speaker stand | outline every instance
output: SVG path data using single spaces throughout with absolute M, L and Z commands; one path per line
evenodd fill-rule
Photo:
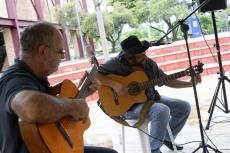
M 225 81 L 229 81 L 227 82 L 230 83 L 230 81 L 227 76 L 224 75 L 224 72 L 221 57 L 220 50 L 220 46 L 219 44 L 217 31 L 216 24 L 215 15 L 213 11 L 211 12 L 212 16 L 212 19 L 213 25 L 215 36 L 216 46 L 218 58 L 219 67 L 220 71 L 219 74 L 220 74 L 213 98 L 210 106 L 208 112 L 210 113 L 208 121 L 206 127 L 206 129 L 209 129 L 210 123 L 216 103 L 219 91 L 221 88 L 222 86 L 222 90 L 223 96 L 224 104 L 222 104 L 224 108 L 223 110 L 221 107 L 217 107 L 221 110 L 226 113 L 229 113 L 228 105 L 227 100 L 227 96 L 226 92 Z

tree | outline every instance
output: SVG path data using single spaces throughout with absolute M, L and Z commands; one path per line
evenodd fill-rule
M 187 5 L 186 5 L 182 3 L 177 0 L 161 0 L 159 1 L 152 1 L 152 3 L 150 5 L 150 21 L 158 23 L 162 21 L 168 26 L 167 32 L 172 28 L 173 28 L 175 23 L 176 23 L 181 19 L 182 19 L 188 14 L 188 10 Z M 177 40 L 177 34 L 175 29 L 172 33 L 172 40 Z M 173 19 L 174 17 L 174 21 Z
M 113 12 L 105 12 L 105 16 L 107 23 L 106 21 L 105 27 L 106 25 L 107 40 L 111 42 L 112 46 L 112 52 L 115 52 L 115 47 L 120 40 L 121 35 L 125 25 L 128 25 L 132 27 L 135 27 L 136 23 L 136 21 L 131 11 L 118 3 L 115 3 Z
M 77 28 L 78 27 L 77 24 L 77 16 L 76 16 L 74 4 L 71 2 L 67 2 L 69 3 L 65 3 L 63 6 L 57 5 L 59 6 L 55 7 L 55 16 L 61 25 L 65 27 Z
M 110 0 L 109 3 L 113 5 L 117 2 L 118 2 L 126 7 L 126 8 L 131 9 L 136 7 L 136 4 L 137 0 Z
M 183 19 L 188 13 L 187 5 L 183 3 L 178 0 L 136 0 L 132 3 L 136 3 L 131 5 L 128 4 L 129 0 L 125 0 L 122 4 L 126 6 L 126 7 L 130 7 L 134 13 L 137 19 L 139 24 L 146 23 L 148 23 L 151 28 L 161 32 L 164 34 L 170 30 L 172 27 L 173 29 L 174 24 L 178 22 L 178 20 Z M 166 30 L 158 28 L 158 25 L 162 23 L 162 22 L 166 24 L 167 25 L 167 29 Z M 175 40 L 177 39 L 176 31 L 172 31 L 172 39 Z M 121 1 L 119 0 L 113 0 L 113 2 L 116 1 Z M 175 18 L 174 19 L 174 20 L 171 19 Z
M 119 4 L 121 3 L 116 2 L 113 7 L 113 11 L 111 13 L 107 10 L 103 12 L 106 36 L 107 40 L 111 43 L 112 48 L 112 52 L 115 52 L 117 43 L 120 41 L 120 37 L 123 29 L 125 25 L 135 26 L 135 20 L 133 16 L 131 11 L 126 8 L 122 5 Z M 97 41 L 100 39 L 99 31 L 97 23 L 96 14 L 94 13 L 84 13 L 80 12 L 81 22 L 81 31 L 82 29 L 84 39 L 84 43 L 88 46 L 86 39 L 87 38 L 85 37 L 92 38 Z M 64 6 L 56 8 L 56 15 L 58 20 L 63 26 L 68 27 L 72 29 L 76 29 L 76 31 L 78 31 L 78 27 L 76 21 L 77 21 L 77 17 L 75 12 L 73 3 L 69 2 L 64 5 Z
M 113 10 L 114 11 L 110 12 L 108 10 L 103 13 L 104 19 L 105 31 L 107 40 L 111 43 L 112 48 L 112 52 L 116 52 L 116 46 L 119 41 L 120 41 L 120 37 L 122 33 L 122 31 L 125 25 L 135 26 L 135 21 L 132 15 L 132 12 L 123 6 L 118 3 L 117 3 L 113 5 Z M 95 14 L 87 14 L 87 16 L 83 19 L 82 24 L 82 29 L 83 31 L 88 37 L 93 38 L 97 40 L 100 38 L 98 28 L 96 16 Z
M 210 16 L 211 15 L 201 14 L 203 15 L 199 15 L 199 18 L 200 24 L 203 34 L 209 34 L 213 33 L 212 20 Z

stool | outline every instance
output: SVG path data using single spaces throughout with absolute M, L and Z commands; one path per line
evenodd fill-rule
M 149 132 L 148 127 L 148 120 L 146 119 L 142 125 L 140 127 L 141 130 L 138 130 L 139 135 L 142 148 L 142 152 L 145 153 L 151 153 L 150 144 L 149 137 L 146 133 L 150 133 Z M 177 150 L 175 145 L 173 136 L 169 124 L 167 124 L 167 129 L 170 139 L 170 140 L 172 143 L 173 144 L 174 152 L 177 153 Z M 122 140 L 123 146 L 122 150 L 123 148 L 123 153 L 125 153 L 125 131 L 124 127 L 126 127 L 122 125 Z M 131 122 L 135 121 L 137 120 L 131 120 Z M 143 132 L 147 132 L 145 133 Z M 144 131 L 141 131 L 142 130 Z

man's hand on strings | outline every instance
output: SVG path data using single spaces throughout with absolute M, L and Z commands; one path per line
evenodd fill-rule
M 113 88 L 118 96 L 122 96 L 129 95 L 128 90 L 128 88 L 124 85 L 120 83 L 116 83 L 113 87 Z
M 197 84 L 202 82 L 202 79 L 200 74 L 196 74 L 194 78 L 195 84 L 196 86 Z M 190 81 L 191 85 L 192 83 L 192 78 Z
M 86 78 L 89 74 L 88 70 L 87 72 L 86 70 L 83 76 L 80 80 L 78 86 L 79 89 L 80 87 Z
M 101 83 L 98 79 L 94 78 L 92 81 L 90 87 L 89 85 L 89 90 L 87 94 L 87 96 L 91 95 L 92 94 L 100 88 L 101 84 Z M 78 87 L 80 87 L 89 74 L 88 70 L 87 72 L 86 70 L 82 78 L 79 83 Z
M 97 91 L 100 87 L 101 86 L 101 82 L 97 79 L 95 78 L 96 79 L 92 80 L 92 84 L 89 86 L 89 90 L 88 95 L 90 95 Z

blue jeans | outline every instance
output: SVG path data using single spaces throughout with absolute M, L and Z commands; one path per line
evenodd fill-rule
M 103 147 L 88 146 L 85 146 L 84 149 L 84 153 L 118 153 L 118 152 L 112 149 Z
M 150 141 L 150 145 L 152 153 L 160 153 L 160 148 L 163 144 L 163 141 L 166 140 L 170 141 L 169 134 L 168 136 L 167 129 L 167 124 L 169 123 L 172 133 L 174 137 L 174 139 L 183 127 L 190 113 L 191 109 L 191 107 L 189 103 L 185 101 L 177 99 L 171 98 L 165 96 L 161 96 L 160 100 L 153 104 L 149 111 L 147 118 L 148 117 L 150 124 L 150 134 L 151 136 Z M 124 118 L 129 120 L 138 119 L 139 114 L 143 104 L 141 104 L 132 108 L 131 110 L 124 114 Z

